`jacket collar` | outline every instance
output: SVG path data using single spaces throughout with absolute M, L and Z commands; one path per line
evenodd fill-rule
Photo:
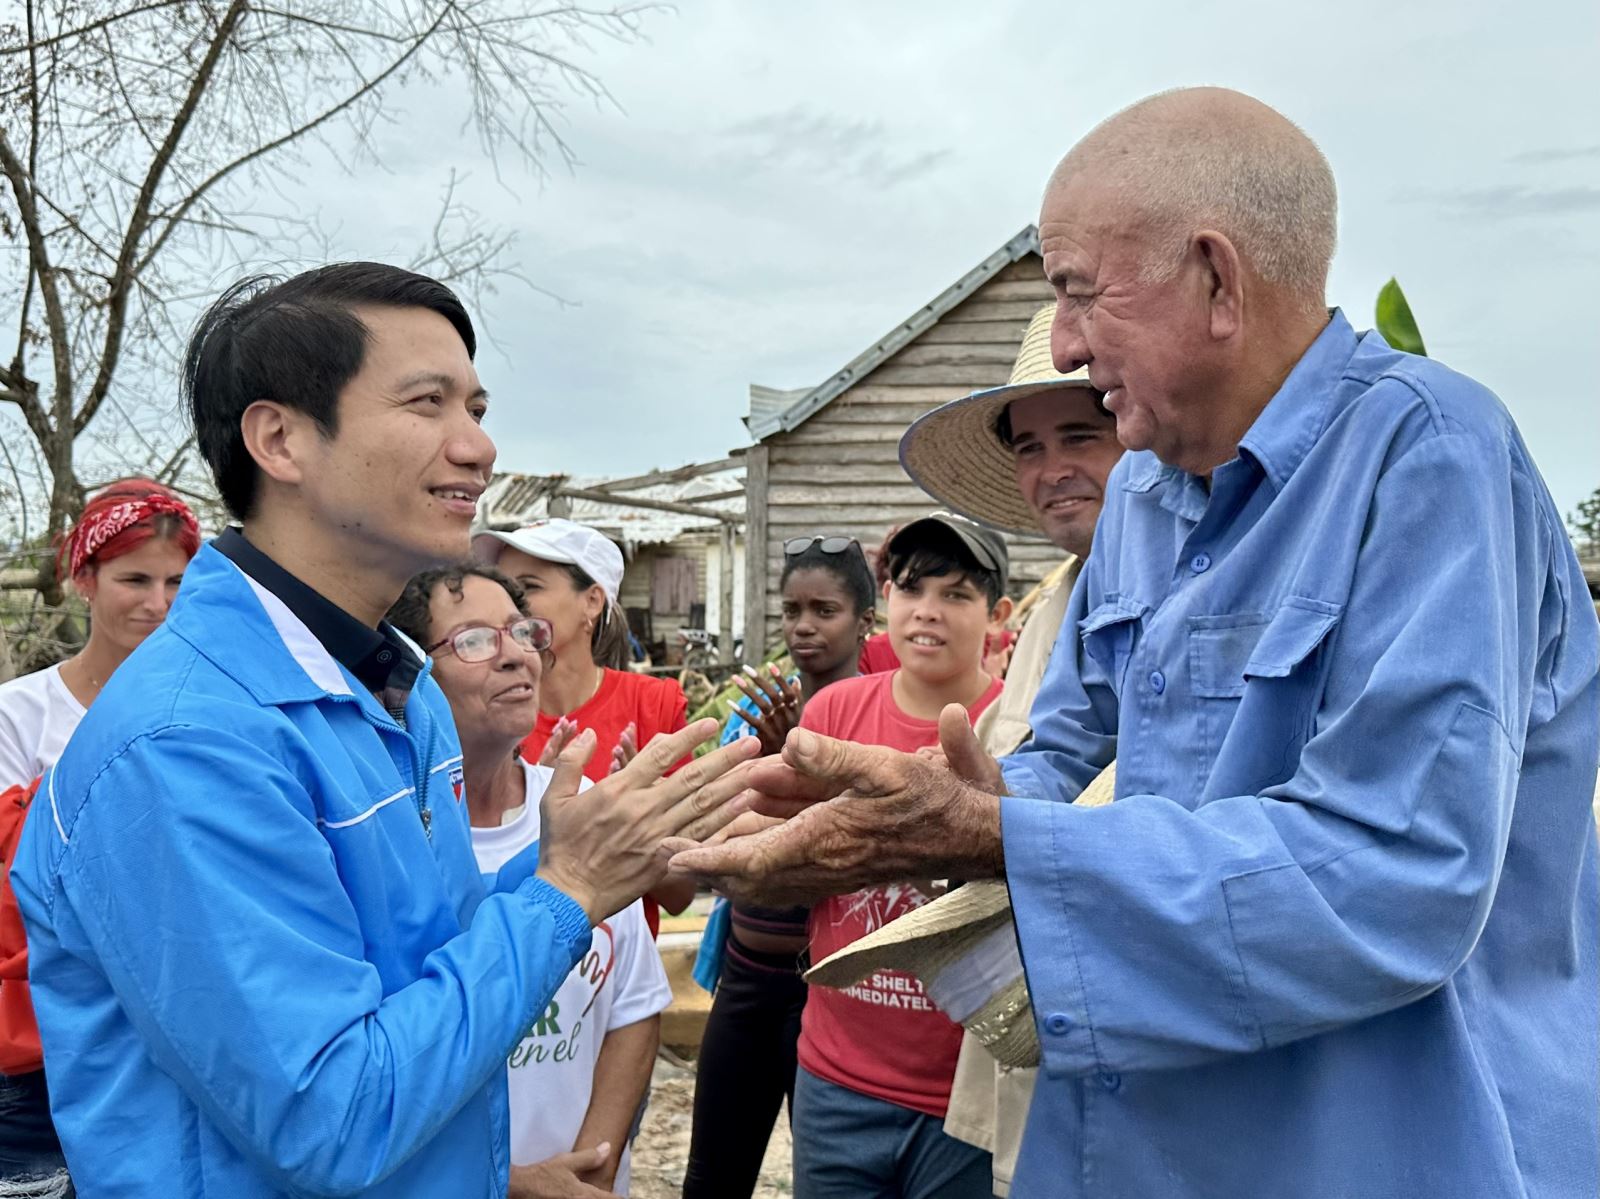
M 165 626 L 245 689 L 259 704 L 272 705 L 314 701 L 334 696 L 371 697 L 353 686 L 351 677 L 284 602 L 249 577 L 208 543 L 190 564 Z M 422 650 L 407 638 L 407 646 L 421 658 Z

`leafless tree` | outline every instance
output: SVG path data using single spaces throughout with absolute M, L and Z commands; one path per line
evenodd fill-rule
M 21 540 L 37 550 L 0 584 L 36 588 L 47 606 L 60 608 L 63 592 L 44 551 L 80 510 L 86 488 L 131 461 L 179 480 L 189 463 L 169 412 L 142 403 L 117 381 L 170 376 L 188 315 L 218 272 L 315 235 L 315 217 L 297 211 L 279 184 L 321 147 L 362 168 L 382 165 L 375 138 L 397 87 L 430 82 L 466 101 L 465 129 L 496 163 L 539 175 L 575 160 L 559 129 L 564 102 L 608 99 L 603 84 L 581 61 L 599 39 L 636 38 L 645 6 L 590 7 L 537 0 L 7 0 L 14 19 L 0 18 L 0 409 L 0 434 L 14 446 L 19 415 L 39 462 L 37 521 Z M 472 291 L 510 270 L 509 234 L 485 228 L 461 200 L 453 175 L 435 226 L 419 232 L 417 265 Z M 11 461 L 10 491 L 27 491 L 19 461 Z

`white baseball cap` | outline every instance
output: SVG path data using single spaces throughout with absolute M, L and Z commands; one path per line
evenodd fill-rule
M 494 566 L 504 547 L 510 547 L 540 560 L 576 566 L 599 584 L 612 604 L 617 603 L 624 570 L 624 558 L 618 546 L 595 529 L 562 518 L 551 518 L 509 532 L 487 531 L 476 535 L 472 542 L 473 556 L 481 563 Z

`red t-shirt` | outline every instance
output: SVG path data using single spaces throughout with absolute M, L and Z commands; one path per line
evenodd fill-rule
M 817 1077 L 865 1095 L 943 1119 L 946 1112 L 963 1030 L 935 1007 L 914 975 L 882 970 L 847 989 L 812 986 L 803 1012 L 798 1063 Z M 938 742 L 937 721 L 914 719 L 898 707 L 893 696 L 894 672 L 843 679 L 820 692 L 805 705 L 800 724 L 825 735 L 909 752 Z M 811 961 L 816 962 L 923 903 L 927 898 L 910 883 L 870 888 L 813 905 L 810 919 Z M 1000 694 L 1003 684 L 998 679 L 968 711 L 974 720 Z
M 877 633 L 868 637 L 863 644 L 858 661 L 858 670 L 861 675 L 868 675 L 894 671 L 900 668 L 900 662 L 887 633 Z
M 677 732 L 686 726 L 687 699 L 675 680 L 607 668 L 595 695 L 567 715 L 582 729 L 594 729 L 598 744 L 583 773 L 593 782 L 600 782 L 610 773 L 612 753 L 628 723 L 636 724 L 638 748 L 643 749 L 656 734 Z M 537 763 L 559 718 L 540 712 L 533 731 L 521 742 L 521 753 L 530 762 Z M 642 900 L 652 937 L 659 933 L 659 907 L 647 896 Z

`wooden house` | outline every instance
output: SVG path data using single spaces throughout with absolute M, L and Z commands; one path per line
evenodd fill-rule
M 747 427 L 754 442 L 744 453 L 747 475 L 745 645 L 750 658 L 779 637 L 779 599 L 776 591 L 785 539 L 816 534 L 850 534 L 869 547 L 879 543 L 887 529 L 928 513 L 938 505 L 901 470 L 897 443 L 909 424 L 926 411 L 976 390 L 1002 385 L 1007 381 L 1026 326 L 1038 309 L 1054 300 L 1043 274 L 1036 227 L 1029 225 L 826 380 L 811 388 L 786 391 L 752 385 Z M 1043 539 L 1012 539 L 1010 591 L 1021 595 L 1061 560 L 1061 552 Z
M 634 632 L 658 665 L 676 661 L 680 628 L 703 628 L 718 633 L 720 647 L 730 652 L 744 619 L 744 471 L 741 459 L 729 458 L 617 479 L 507 473 L 496 475 L 479 509 L 485 528 L 511 529 L 551 517 L 564 517 L 595 528 L 623 547 L 626 565 L 619 598 Z

